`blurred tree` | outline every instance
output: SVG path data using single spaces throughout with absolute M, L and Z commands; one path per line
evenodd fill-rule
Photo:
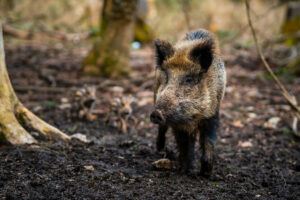
M 297 33 L 299 33 L 300 29 L 300 2 L 298 1 L 296 2 L 289 2 L 287 6 L 286 12 L 286 16 L 282 26 L 281 31 L 283 34 L 287 34 L 291 36 L 287 39 L 290 39 L 286 42 L 289 42 L 290 45 L 292 45 L 297 42 L 299 35 L 297 38 Z
M 293 47 L 296 51 L 297 53 L 292 61 L 289 65 L 288 67 L 292 69 L 292 73 L 298 76 L 300 76 L 300 29 L 300 2 L 298 1 L 292 1 L 287 3 L 286 16 L 281 29 L 281 33 L 285 35 L 286 36 L 285 43 L 289 46 Z
M 66 135 L 54 127 L 48 124 L 36 116 L 31 112 L 23 106 L 23 105 L 18 99 L 12 87 L 7 71 L 5 63 L 5 57 L 1 24 L 0 25 L 0 144 L 6 143 L 15 144 L 35 143 L 36 141 L 26 130 L 34 131 L 46 137 L 53 139 L 61 139 L 68 140 L 69 136 Z
M 151 42 L 152 42 L 154 38 L 154 34 L 152 29 L 150 27 L 146 22 L 147 20 L 146 21 L 148 11 L 148 7 L 147 0 L 138 0 L 137 15 L 135 29 L 134 36 L 134 40 L 137 41 L 144 43 Z
M 101 75 L 114 77 L 128 74 L 130 70 L 129 69 L 129 55 L 130 45 L 133 40 L 134 36 L 134 30 L 136 15 L 137 4 L 138 0 L 104 0 L 104 3 L 102 13 L 102 18 L 100 26 L 100 30 L 97 36 L 98 39 L 95 42 L 92 49 L 84 60 L 83 63 L 83 71 L 89 74 L 94 75 Z
M 15 4 L 14 0 L 1 0 L 0 3 L 0 4 L 5 10 L 9 10 L 13 9 Z

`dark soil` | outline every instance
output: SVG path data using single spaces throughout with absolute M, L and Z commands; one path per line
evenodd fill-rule
M 19 146 L 0 146 L 0 199 L 7 199 L 292 199 L 300 199 L 300 149 L 299 140 L 294 137 L 290 128 L 292 113 L 273 82 L 264 78 L 261 66 L 252 66 L 260 61 L 248 59 L 247 68 L 240 65 L 237 61 L 238 56 L 225 56 L 228 78 L 227 92 L 221 108 L 221 126 L 218 137 L 213 175 L 209 179 L 198 176 L 199 166 L 198 161 L 191 175 L 179 174 L 176 166 L 169 170 L 157 170 L 152 167 L 152 162 L 165 157 L 175 162 L 177 153 L 172 134 L 168 134 L 167 149 L 165 153 L 157 153 L 155 149 L 156 126 L 150 123 L 149 114 L 152 109 L 152 94 L 153 74 L 152 49 L 146 48 L 132 53 L 132 78 L 113 80 L 97 77 L 88 77 L 80 75 L 80 63 L 83 53 L 54 48 L 24 46 L 7 49 L 6 53 L 8 69 L 12 82 L 21 101 L 43 119 L 69 134 L 80 133 L 87 135 L 93 142 L 87 143 L 74 139 L 69 144 L 45 142 L 37 145 Z M 98 118 L 92 122 L 81 120 L 68 119 L 67 110 L 59 108 L 62 98 L 70 98 L 72 88 L 80 87 L 85 83 L 98 85 L 96 109 L 99 113 Z M 133 106 L 133 115 L 140 123 L 135 127 L 131 126 L 127 134 L 119 133 L 117 129 L 104 124 L 105 113 L 109 112 L 109 103 L 114 96 L 110 89 L 115 85 L 123 87 L 125 95 L 131 94 L 139 100 Z M 273 117 L 279 117 L 280 121 L 276 129 L 265 128 L 264 123 Z M 295 80 L 287 86 L 300 100 L 300 84 Z M 197 149 L 198 159 L 200 153 Z M 45 74 L 52 75 L 48 78 Z

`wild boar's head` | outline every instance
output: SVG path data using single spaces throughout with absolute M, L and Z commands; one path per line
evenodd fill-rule
M 169 42 L 158 39 L 155 40 L 156 65 L 156 70 L 154 92 L 154 99 L 155 109 L 150 116 L 152 123 L 174 125 L 187 124 L 195 122 L 202 118 L 206 117 L 208 111 L 212 109 L 213 105 L 210 96 L 210 91 L 209 87 L 212 77 L 213 70 L 209 70 L 213 64 L 215 55 L 215 43 L 213 38 L 207 38 L 204 40 L 186 40 L 174 46 L 172 46 Z

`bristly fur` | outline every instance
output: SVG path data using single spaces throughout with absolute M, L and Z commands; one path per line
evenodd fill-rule
M 212 40 L 212 37 L 210 33 L 208 31 L 204 30 L 197 30 L 186 34 L 185 39 L 186 40 L 190 40 L 203 39 L 207 39 L 211 38 Z
M 200 64 L 200 65 L 205 72 L 207 71 L 210 65 L 211 65 L 215 55 L 214 56 L 215 48 L 215 44 L 213 38 L 209 37 L 211 38 L 208 38 L 204 41 L 199 44 L 197 44 L 190 50 L 189 54 L 189 58 L 194 62 Z
M 187 34 L 184 38 L 172 46 L 169 42 L 161 40 L 155 40 L 157 65 L 155 78 L 154 91 L 154 96 L 155 110 L 151 115 L 154 123 L 159 123 L 159 131 L 157 141 L 157 150 L 162 150 L 165 145 L 165 134 L 169 127 L 173 130 L 179 151 L 179 159 L 182 170 L 187 171 L 191 168 L 194 157 L 194 147 L 197 134 L 200 134 L 200 141 L 202 153 L 201 160 L 201 175 L 208 176 L 212 173 L 213 159 L 213 152 L 218 124 L 218 115 L 221 102 L 224 94 L 226 81 L 226 73 L 223 61 L 220 56 L 217 40 L 213 34 L 205 30 L 197 30 Z
M 168 42 L 163 40 L 157 39 L 156 38 L 154 42 L 156 54 L 156 62 L 157 66 L 161 66 L 163 62 L 163 61 L 167 59 L 173 55 L 175 51 L 172 45 Z

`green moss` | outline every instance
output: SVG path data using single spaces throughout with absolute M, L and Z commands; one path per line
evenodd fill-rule
M 115 77 L 124 76 L 128 75 L 130 71 L 127 64 L 122 62 L 118 59 L 113 58 L 113 56 L 108 56 L 111 54 L 107 53 L 105 54 L 107 55 L 103 55 L 104 57 L 100 64 L 99 61 L 98 63 L 94 53 L 92 53 L 84 60 L 83 65 L 83 70 L 86 74 L 91 76 L 95 76 L 99 75 L 107 77 Z
M 100 75 L 111 77 L 109 76 L 123 76 L 128 75 L 129 71 L 127 66 L 126 64 L 122 65 L 118 60 L 113 58 L 109 56 L 106 56 L 102 64 L 99 69 L 100 69 Z
M 133 40 L 141 42 L 149 43 L 153 41 L 154 37 L 153 31 L 151 30 L 150 26 L 146 24 L 143 20 L 138 19 L 135 26 L 135 39 Z
M 293 18 L 292 18 L 284 22 L 284 23 L 281 29 L 281 33 L 284 34 L 291 35 L 289 36 L 288 36 L 285 42 L 287 45 L 292 46 L 298 43 L 299 41 L 299 39 L 297 39 L 295 34 L 300 30 L 300 17 L 298 16 Z
M 297 17 L 292 18 L 288 20 L 284 23 L 282 27 L 281 32 L 284 34 L 297 33 L 295 32 L 299 31 L 300 27 L 300 17 L 297 16 Z

